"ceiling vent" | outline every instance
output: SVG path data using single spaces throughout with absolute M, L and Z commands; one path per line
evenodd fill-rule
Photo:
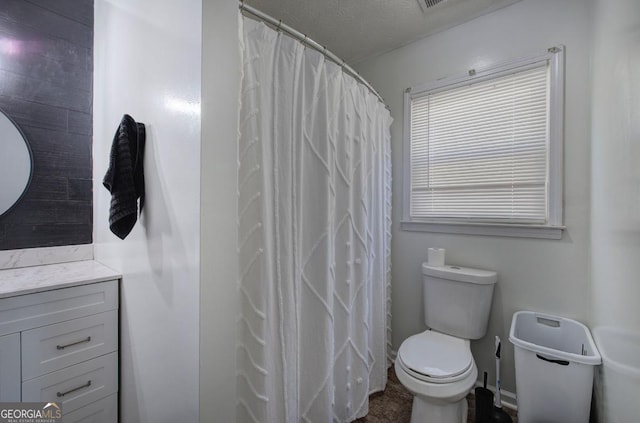
M 441 3 L 446 2 L 446 0 L 417 0 L 423 12 L 427 12 L 427 9 L 431 8 Z

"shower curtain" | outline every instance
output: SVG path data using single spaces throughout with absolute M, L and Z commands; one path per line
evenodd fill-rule
M 238 159 L 238 218 L 239 286 L 243 310 L 239 321 L 237 422 L 309 423 L 348 422 L 367 414 L 369 393 L 385 389 L 388 358 L 390 287 L 390 128 L 391 116 L 376 96 L 320 53 L 287 36 L 249 18 L 241 17 L 242 78 Z

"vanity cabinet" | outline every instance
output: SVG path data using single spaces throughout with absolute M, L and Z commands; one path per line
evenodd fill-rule
M 20 388 L 20 333 L 5 335 L 0 337 L 0 402 L 19 402 L 21 397 Z
M 118 363 L 118 279 L 102 282 L 68 287 L 21 295 L 0 298 L 0 402 L 16 401 L 29 402 L 51 402 L 62 403 L 63 419 L 65 423 L 91 422 L 96 423 L 117 423 Z

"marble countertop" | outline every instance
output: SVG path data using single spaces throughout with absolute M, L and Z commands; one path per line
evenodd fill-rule
M 93 260 L 80 261 L 10 269 L 0 270 L 0 298 L 4 298 L 79 285 L 117 279 L 121 277 L 119 273 Z

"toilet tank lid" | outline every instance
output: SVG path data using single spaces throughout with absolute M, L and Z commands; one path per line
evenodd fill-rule
M 494 284 L 497 280 L 497 273 L 494 271 L 470 268 L 452 265 L 436 266 L 430 266 L 426 262 L 422 264 L 422 271 L 423 275 L 447 279 L 455 281 L 479 284 Z

